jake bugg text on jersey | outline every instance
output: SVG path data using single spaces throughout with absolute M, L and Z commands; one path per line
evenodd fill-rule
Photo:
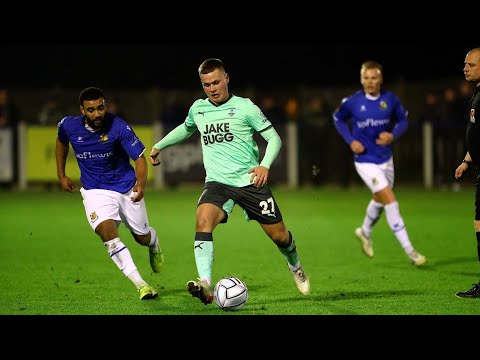
M 218 123 L 216 124 L 207 124 L 203 133 L 203 141 L 205 145 L 212 144 L 216 142 L 221 142 L 225 141 L 229 142 L 233 140 L 233 135 L 230 131 L 230 123 Z

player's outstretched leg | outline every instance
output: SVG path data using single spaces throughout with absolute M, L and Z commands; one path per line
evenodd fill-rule
M 118 237 L 104 243 L 104 245 L 108 252 L 112 260 L 124 274 L 136 287 L 141 300 L 152 299 L 158 296 L 157 291 L 146 283 L 138 271 L 136 266 L 128 249 Z
M 295 241 L 291 232 L 288 230 L 289 241 L 287 247 L 281 247 L 277 245 L 279 250 L 285 257 L 288 266 L 292 274 L 297 288 L 299 292 L 303 295 L 308 295 L 310 292 L 310 283 L 309 278 L 304 271 L 300 263 L 299 256 L 296 247 Z

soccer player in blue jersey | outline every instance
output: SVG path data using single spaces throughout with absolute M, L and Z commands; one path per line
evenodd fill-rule
M 226 223 L 236 203 L 243 209 L 247 220 L 256 220 L 285 257 L 298 291 L 305 296 L 310 293 L 310 282 L 300 263 L 293 235 L 285 225 L 278 205 L 268 185 L 269 169 L 281 149 L 281 139 L 271 123 L 251 100 L 231 94 L 228 87 L 230 78 L 221 60 L 211 58 L 204 61 L 197 70 L 207 98 L 198 100 L 193 103 L 184 122 L 171 131 L 153 147 L 149 157 L 153 166 L 161 164 L 158 156 L 161 150 L 185 140 L 198 130 L 201 139 L 204 167 L 206 172 L 205 185 L 197 205 L 196 220 L 196 230 L 194 242 L 194 253 L 199 279 L 187 282 L 187 289 L 192 296 L 200 299 L 205 305 L 213 302 L 212 287 L 212 268 L 214 256 L 213 231 L 219 223 Z M 259 162 L 259 149 L 252 136 L 256 130 L 268 142 L 264 158 Z
M 66 162 L 70 143 L 73 149 L 81 173 L 80 180 L 82 186 L 80 190 L 88 222 L 101 239 L 112 260 L 137 289 L 141 300 L 151 299 L 158 296 L 158 292 L 144 281 L 138 270 L 126 245 L 120 240 L 118 228 L 122 222 L 128 228 L 136 242 L 143 246 L 148 246 L 150 265 L 155 273 L 160 272 L 164 259 L 155 229 L 149 225 L 144 196 L 144 188 L 148 169 L 144 153 L 145 147 L 133 130 L 123 119 L 107 112 L 107 102 L 103 91 L 95 87 L 89 87 L 81 91 L 79 98 L 81 116 L 67 116 L 58 123 L 58 136 L 56 142 L 56 154 L 57 176 L 63 189 L 71 193 L 78 190 L 66 173 Z M 130 163 L 131 158 L 135 163 L 135 170 Z
M 385 209 L 387 222 L 412 264 L 419 267 L 427 263 L 427 258 L 415 250 L 410 240 L 402 217 L 399 208 L 399 204 L 393 191 L 394 177 L 394 168 L 392 148 L 392 142 L 404 134 L 408 127 L 408 113 L 404 108 L 395 94 L 382 88 L 383 80 L 383 70 L 380 63 L 373 61 L 366 61 L 361 65 L 360 78 L 363 88 L 352 95 L 343 99 L 333 115 L 335 127 L 352 150 L 355 169 L 372 193 L 372 198 L 367 207 L 363 223 L 354 233 L 361 243 L 362 249 L 365 255 L 371 258 L 374 254 L 371 236 L 374 227 Z

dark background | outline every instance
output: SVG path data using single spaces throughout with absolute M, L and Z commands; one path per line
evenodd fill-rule
M 177 43 L 114 41 L 78 43 L 8 43 L 2 45 L 0 60 L 0 86 L 12 88 L 43 88 L 58 85 L 64 87 L 81 88 L 93 83 L 103 86 L 123 88 L 144 88 L 154 85 L 171 89 L 198 88 L 197 66 L 207 57 L 217 57 L 223 60 L 232 78 L 232 83 L 237 87 L 285 88 L 301 86 L 326 86 L 358 83 L 360 63 L 370 59 L 383 63 L 386 81 L 394 81 L 400 78 L 407 80 L 434 80 L 454 76 L 463 77 L 462 69 L 466 52 L 480 43 L 394 44 L 338 44 L 315 42 L 274 42 L 260 43 L 230 42 L 224 40 L 220 42 L 196 43 L 181 42 Z

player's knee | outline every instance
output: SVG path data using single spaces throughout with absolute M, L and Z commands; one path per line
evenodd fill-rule
M 147 246 L 150 242 L 151 236 L 150 232 L 148 232 L 145 234 L 136 234 L 133 232 L 131 232 L 132 235 L 136 242 L 140 244 L 140 245 Z
M 223 218 L 223 212 L 218 218 L 218 219 L 207 216 L 197 216 L 196 223 L 196 231 L 199 232 L 213 232 L 213 231 L 217 224 L 221 222 Z
M 289 234 L 287 230 L 285 229 L 274 229 L 276 230 L 272 231 L 268 234 L 271 239 L 276 245 L 281 247 L 285 247 L 289 245 Z

